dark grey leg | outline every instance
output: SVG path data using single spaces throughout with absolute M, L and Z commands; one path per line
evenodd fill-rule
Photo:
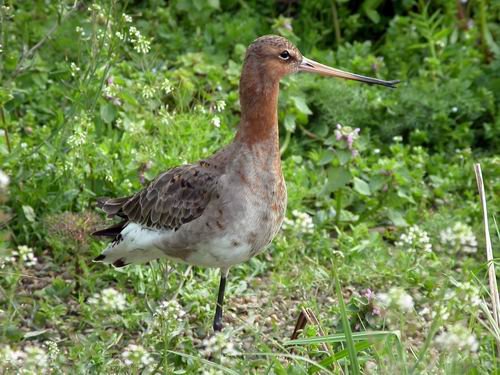
M 225 287 L 226 283 L 227 271 L 221 269 L 221 275 L 219 288 L 217 302 L 214 319 L 213 324 L 213 328 L 215 332 L 221 331 L 223 326 L 222 322 L 223 308 L 224 297 Z

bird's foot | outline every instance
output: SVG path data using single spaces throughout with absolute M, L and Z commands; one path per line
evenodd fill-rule
M 215 321 L 214 319 L 213 328 L 214 332 L 220 332 L 222 330 L 223 326 L 222 319 L 216 319 Z

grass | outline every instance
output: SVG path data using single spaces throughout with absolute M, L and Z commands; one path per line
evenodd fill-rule
M 490 283 L 495 280 L 499 236 L 493 237 L 489 256 L 484 255 L 483 228 L 492 232 L 498 210 L 498 110 L 496 28 L 486 2 L 450 5 L 416 3 L 392 13 L 373 4 L 355 12 L 339 1 L 332 16 L 331 4 L 319 1 L 291 4 L 284 17 L 274 5 L 181 1 L 166 5 L 132 4 L 127 8 L 112 0 L 86 5 L 60 1 L 41 4 L 0 3 L 0 127 L 0 373 L 156 373 L 343 374 L 498 373 L 500 337 Z M 211 329 L 219 271 L 161 261 L 118 269 L 91 262 L 106 244 L 92 239 L 88 234 L 107 221 L 95 206 L 96 197 L 129 195 L 166 169 L 210 155 L 232 139 L 239 116 L 238 79 L 245 48 L 258 34 L 280 33 L 295 41 L 307 57 L 359 73 L 403 80 L 398 90 L 386 90 L 302 75 L 289 77 L 282 83 L 279 110 L 283 171 L 287 184 L 289 203 L 284 227 L 266 252 L 230 270 L 225 307 L 225 330 L 216 336 Z M 489 217 L 477 201 L 473 164 L 480 163 L 484 171 L 482 202 L 488 202 Z M 297 318 L 306 309 L 317 319 L 305 326 L 296 340 L 290 340 Z M 481 27 L 461 27 L 457 13 L 473 22 L 481 15 Z

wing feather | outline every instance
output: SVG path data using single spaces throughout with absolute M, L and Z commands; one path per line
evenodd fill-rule
M 111 199 L 101 202 L 102 208 L 110 217 L 116 215 L 124 217 L 129 221 L 155 228 L 173 229 L 177 230 L 182 225 L 200 217 L 211 200 L 216 194 L 218 182 L 221 174 L 214 168 L 209 168 L 204 163 L 192 165 L 186 165 L 174 168 L 160 175 L 145 188 L 130 197 Z

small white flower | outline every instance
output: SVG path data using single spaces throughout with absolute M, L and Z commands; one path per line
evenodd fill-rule
M 397 287 L 393 287 L 386 293 L 378 293 L 375 299 L 376 305 L 383 310 L 388 310 L 386 309 L 392 308 L 396 309 L 402 312 L 408 312 L 412 311 L 414 307 L 414 303 L 413 299 L 404 289 Z
M 223 100 L 218 100 L 216 103 L 216 108 L 217 112 L 221 112 L 225 109 L 226 105 L 225 101 Z
M 72 135 L 68 137 L 68 143 L 72 148 L 76 148 L 85 144 L 86 136 L 85 132 L 81 128 L 77 127 Z
M 403 139 L 402 136 L 394 136 L 393 139 L 394 142 L 398 143 L 402 142 Z
M 80 72 L 80 67 L 79 67 L 73 62 L 71 62 L 70 67 L 71 75 L 72 77 L 76 77 L 77 73 Z
M 0 349 L 0 363 L 4 363 L 17 368 L 21 367 L 26 357 L 26 353 L 22 351 L 18 350 L 14 350 L 8 345 L 5 346 L 1 348 Z
M 453 227 L 446 228 L 440 232 L 440 240 L 443 250 L 449 253 L 458 253 L 462 252 L 467 254 L 476 253 L 478 244 L 477 240 L 471 228 L 467 225 L 460 222 L 456 222 Z
M 125 36 L 122 32 L 118 31 L 116 33 L 115 31 L 115 36 L 121 41 L 125 40 Z
M 181 305 L 175 300 L 165 301 L 161 302 L 155 311 L 153 315 L 154 318 L 161 319 L 166 321 L 173 320 L 182 321 L 182 319 L 186 314 Z
M 125 364 L 128 366 L 134 365 L 144 367 L 149 365 L 154 362 L 152 356 L 147 352 L 143 346 L 134 344 L 129 344 L 125 349 L 125 351 L 121 354 Z
M 293 210 L 292 213 L 293 219 L 285 218 L 283 222 L 283 229 L 289 229 L 299 232 L 297 233 L 309 234 L 314 232 L 314 224 L 311 216 L 305 212 L 302 212 L 297 210 Z
M 129 29 L 130 39 L 132 43 L 134 50 L 139 53 L 146 54 L 148 53 L 150 49 L 151 41 L 143 36 L 137 28 L 133 26 L 132 25 Z
M 6 190 L 10 182 L 10 179 L 8 175 L 6 174 L 1 170 L 0 171 L 0 191 L 2 190 Z
M 53 360 L 57 359 L 58 355 L 59 355 L 60 351 L 56 342 L 52 341 L 45 341 L 45 343 L 44 343 L 47 348 L 48 351 L 48 355 L 51 360 Z
M 48 367 L 49 358 L 46 352 L 42 348 L 35 346 L 29 345 L 24 348 L 24 352 L 26 353 L 25 359 L 23 365 L 23 369 L 28 370 L 32 370 L 26 372 L 29 373 L 34 370 L 42 370 Z
M 476 352 L 479 346 L 476 338 L 463 324 L 457 323 L 447 328 L 447 330 L 440 333 L 436 336 L 435 341 L 438 347 L 442 350 L 450 352 L 463 352 L 465 351 L 471 353 Z
M 106 288 L 101 291 L 101 293 L 96 293 L 91 297 L 89 298 L 88 303 L 96 306 L 105 310 L 114 310 L 121 311 L 126 309 L 127 305 L 125 295 L 119 292 L 112 288 Z
M 162 82 L 160 86 L 161 90 L 165 92 L 165 94 L 169 94 L 173 91 L 173 87 L 172 84 L 168 78 L 165 78 Z
M 34 256 L 33 249 L 28 247 L 29 246 L 22 245 L 18 246 L 18 250 L 17 255 L 18 253 L 19 258 L 24 264 L 24 265 L 28 267 L 32 267 L 36 265 L 37 263 L 37 258 Z
M 215 356 L 220 356 L 222 364 L 229 364 L 232 356 L 238 355 L 239 351 L 235 348 L 234 344 L 231 340 L 231 336 L 230 333 L 224 332 L 219 332 L 211 336 L 207 336 L 202 342 L 203 349 L 200 350 L 200 354 L 205 357 L 208 358 Z
M 154 87 L 149 85 L 145 85 L 142 90 L 142 95 L 144 99 L 150 99 L 154 97 L 156 93 Z
M 408 229 L 405 233 L 401 234 L 400 239 L 394 244 L 398 247 L 408 252 L 417 253 L 421 252 L 428 253 L 432 252 L 432 245 L 428 233 L 416 225 L 414 225 Z
M 126 23 L 130 23 L 132 22 L 132 18 L 131 16 L 124 13 L 123 12 L 122 16 L 124 20 Z
M 211 124 L 217 128 L 219 128 L 221 124 L 221 122 L 220 117 L 216 116 L 214 116 L 211 121 Z

